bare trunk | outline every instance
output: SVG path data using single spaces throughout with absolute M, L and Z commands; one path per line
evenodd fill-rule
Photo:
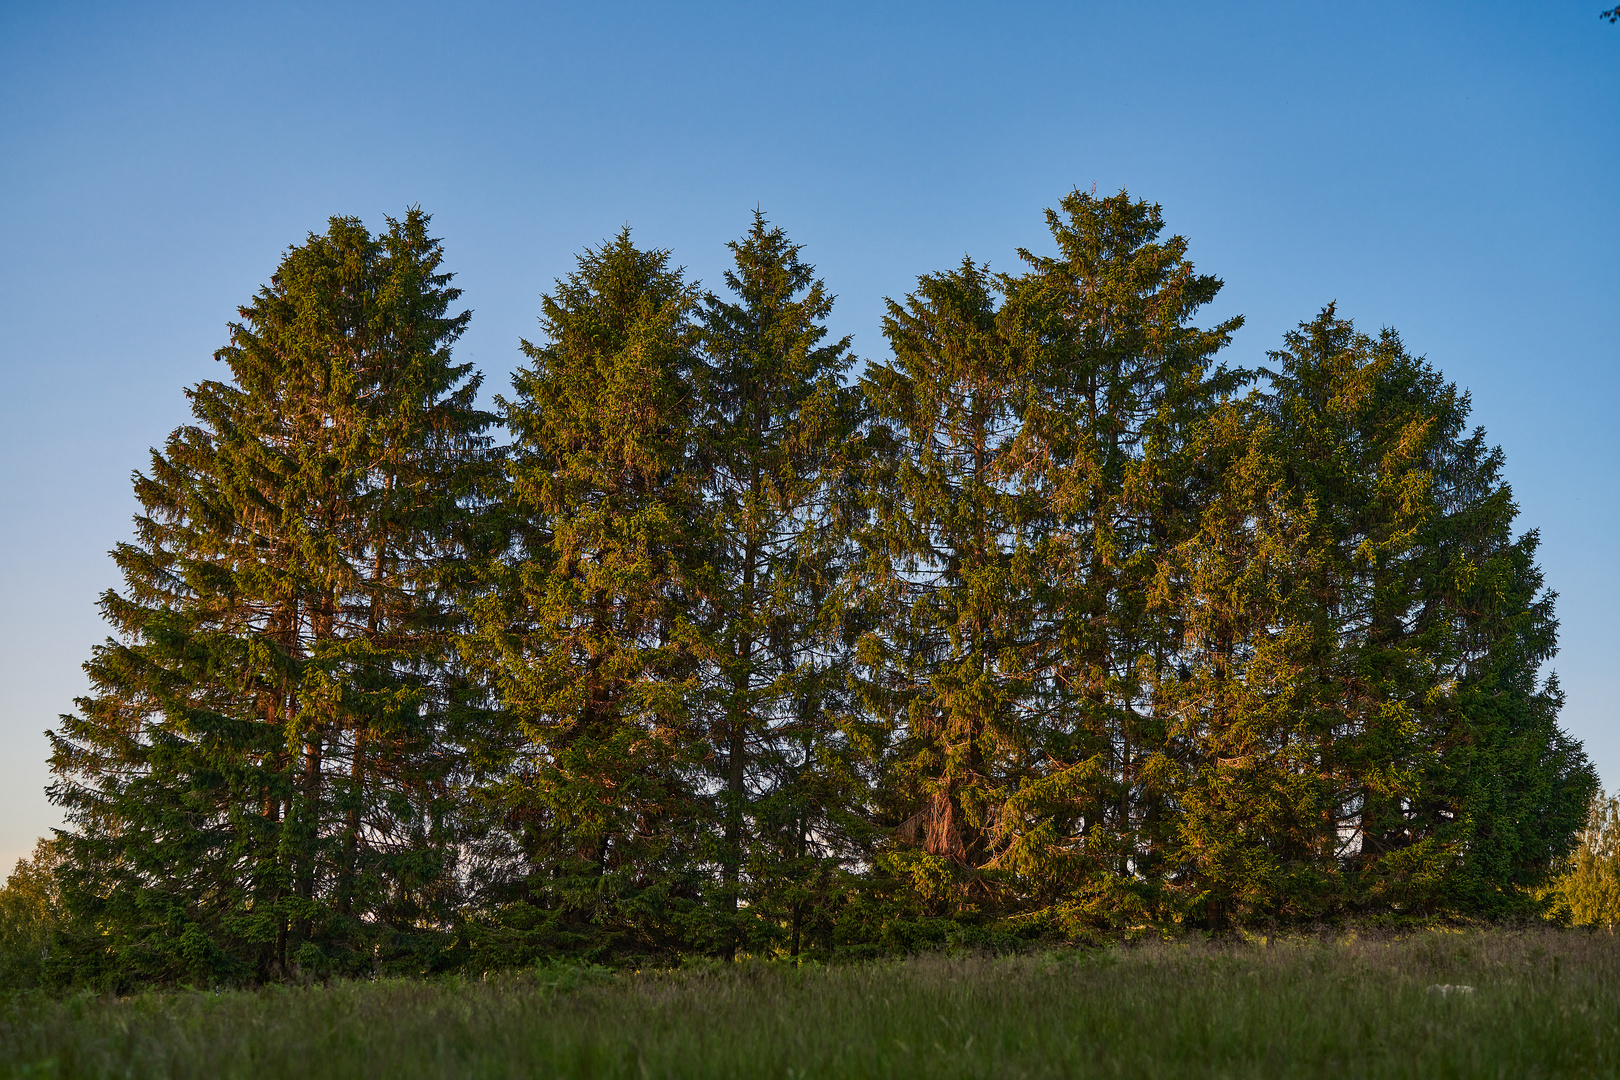
M 366 739 L 364 730 L 355 730 L 350 773 L 349 807 L 345 827 L 343 865 L 338 900 L 338 910 L 346 916 L 352 912 L 354 888 L 358 859 L 359 837 L 363 809 Z
M 727 804 L 725 838 L 726 859 L 724 869 L 725 906 L 731 923 L 726 946 L 726 958 L 729 962 L 735 959 L 738 943 L 736 920 L 739 907 L 740 870 L 744 857 L 742 840 L 745 792 L 748 714 L 750 710 L 751 670 L 754 641 L 751 632 L 744 631 L 738 639 L 739 667 L 734 684 L 727 752 Z M 753 592 L 757 549 L 751 537 L 745 551 L 742 613 L 745 619 L 753 615 Z

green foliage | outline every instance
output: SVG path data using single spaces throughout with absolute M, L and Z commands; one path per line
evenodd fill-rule
M 1164 225 L 1160 207 L 1120 195 L 1101 199 L 1075 191 L 1046 216 L 1058 252 L 1050 257 L 1019 251 L 1029 269 L 1005 281 L 1008 329 L 1031 375 L 1014 452 L 1021 488 L 1038 494 L 1043 518 L 1039 561 L 1041 646 L 1031 755 L 1039 764 L 1010 800 L 1000 826 L 1009 848 L 1003 861 L 1028 879 L 1052 918 L 1069 927 L 1130 925 L 1163 913 L 1177 788 L 1188 767 L 1183 751 L 1192 712 L 1182 700 L 1189 605 L 1170 568 L 1180 547 L 1197 531 L 1208 478 L 1198 470 L 1198 435 L 1212 406 L 1247 377 L 1214 361 L 1242 319 L 1203 329 L 1190 320 L 1219 293 L 1220 280 L 1194 272 L 1183 236 L 1160 240 Z
M 60 891 L 55 875 L 62 858 L 60 841 L 42 838 L 37 844 L 32 858 L 20 859 L 0 890 L 0 990 L 32 988 L 43 983 L 45 966 L 55 942 L 57 927 L 63 916 Z
M 863 403 L 843 379 L 851 362 L 848 339 L 828 342 L 825 322 L 834 300 L 787 236 L 757 212 L 748 234 L 729 245 L 734 264 L 724 277 L 732 300 L 706 295 L 701 337 L 706 369 L 698 452 L 706 476 L 706 511 L 712 524 L 718 584 L 713 603 L 715 649 L 708 675 L 714 696 L 709 765 L 721 827 L 715 934 L 722 953 L 783 947 L 796 956 L 843 884 L 868 830 L 858 816 L 862 782 L 858 774 L 859 719 L 847 693 L 848 657 L 842 641 L 851 621 L 839 604 L 850 568 L 850 532 L 857 500 L 853 479 L 863 454 L 857 438 Z
M 1039 570 L 1028 534 L 1037 505 L 1008 469 L 1009 444 L 1017 430 L 1016 407 L 1026 386 L 999 325 L 993 279 L 969 259 L 955 271 L 924 276 L 903 304 L 890 301 L 883 329 L 896 355 L 893 364 L 872 365 L 863 381 L 884 450 L 869 493 L 870 523 L 862 533 L 865 604 L 888 614 L 861 642 L 865 706 L 894 732 L 881 795 L 898 843 L 922 846 L 914 857 L 891 851 L 886 859 L 934 914 L 965 913 L 995 902 L 996 816 L 1026 764 L 1021 753 L 1031 740 L 1025 723 L 1033 597 Z
M 1195 439 L 1205 487 L 1195 533 L 1183 540 L 1164 563 L 1165 588 L 1179 597 L 1185 638 L 1175 677 L 1160 684 L 1172 712 L 1186 718 L 1172 729 L 1183 771 L 1175 788 L 1178 811 L 1170 844 L 1170 885 L 1185 916 L 1208 926 L 1308 921 L 1334 910 L 1342 898 L 1338 858 L 1342 845 L 1334 815 L 1339 797 L 1332 778 L 1317 767 L 1322 749 L 1334 739 L 1320 679 L 1320 659 L 1333 628 L 1310 588 L 1322 561 L 1311 534 L 1315 503 L 1288 484 L 1289 446 L 1262 408 L 1262 399 L 1253 396 L 1216 407 Z
M 1552 884 L 1551 893 L 1557 908 L 1564 912 L 1575 925 L 1606 928 L 1612 935 L 1615 925 L 1620 924 L 1620 796 L 1605 797 L 1601 791 L 1591 801 L 1586 825 L 1578 834 L 1578 842 L 1563 871 Z
M 620 950 L 668 950 L 676 924 L 699 900 L 709 818 L 699 783 L 706 734 L 701 675 L 715 648 L 709 611 L 720 586 L 714 566 L 712 524 L 706 515 L 695 441 L 699 416 L 698 296 L 663 252 L 638 250 L 627 232 L 579 257 L 578 269 L 542 299 L 544 344 L 522 343 L 530 365 L 514 375 L 514 397 L 497 399 L 514 438 L 506 503 L 513 539 L 496 553 L 473 609 L 479 632 L 468 647 L 490 674 L 515 735 L 492 794 L 523 861 L 504 895 L 553 913 L 560 927 Z
M 219 353 L 233 377 L 189 389 L 196 424 L 177 429 L 136 482 L 136 540 L 114 551 L 126 588 L 103 596 L 102 611 L 117 632 L 86 665 L 94 691 L 53 735 L 54 797 L 74 829 L 63 837 L 63 893 L 73 919 L 53 957 L 56 978 L 115 986 L 149 980 L 215 981 L 369 969 L 375 956 L 442 927 L 455 905 L 458 828 L 455 792 L 482 714 L 447 648 L 460 616 L 446 594 L 489 460 L 488 415 L 474 408 L 479 379 L 449 357 L 470 316 L 449 312 L 457 297 L 424 214 L 414 209 L 376 238 L 348 217 L 289 251 Z
M 1337 786 L 1322 791 L 1323 824 L 1340 838 L 1350 903 L 1364 910 L 1509 912 L 1559 863 L 1596 780 L 1583 752 L 1555 726 L 1561 692 L 1539 672 L 1556 648 L 1556 622 L 1533 560 L 1538 536 L 1510 534 L 1516 507 L 1501 474 L 1502 454 L 1466 428 L 1469 400 L 1386 330 L 1375 341 L 1329 309 L 1288 337 L 1264 405 L 1284 442 L 1288 482 L 1309 514 L 1310 575 L 1300 582 L 1319 630 L 1308 675 L 1316 687 L 1316 773 Z

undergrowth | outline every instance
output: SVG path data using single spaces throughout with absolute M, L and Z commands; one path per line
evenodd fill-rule
M 15 994 L 0 1005 L 0 1076 L 23 1077 L 913 1077 L 1511 1077 L 1620 1075 L 1620 943 L 1610 935 L 1558 930 L 1492 930 L 1371 937 L 1284 938 L 1271 942 L 1158 942 L 1013 955 L 937 955 L 833 967 L 757 962 L 632 972 L 559 963 L 472 978 L 398 979 L 239 991 L 158 991 L 124 998 Z

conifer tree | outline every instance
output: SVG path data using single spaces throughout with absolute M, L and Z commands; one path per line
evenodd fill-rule
M 1390 332 L 1362 335 L 1331 306 L 1287 336 L 1262 390 L 1216 359 L 1242 321 L 1194 325 L 1222 282 L 1196 272 L 1156 205 L 1073 192 L 1046 216 L 1057 249 L 1006 275 L 967 259 L 888 305 L 882 328 L 893 355 L 849 387 L 850 341 L 828 339 L 832 296 L 789 238 L 757 212 L 717 296 L 624 233 L 584 254 L 542 302 L 541 329 L 500 408 L 514 445 L 495 448 L 472 368 L 450 357 L 469 320 L 419 209 L 376 236 L 348 217 L 290 250 L 218 352 L 232 376 L 189 388 L 193 416 L 136 477 L 136 538 L 113 552 L 125 584 L 101 599 L 115 633 L 86 664 L 93 690 L 53 734 L 52 791 L 70 826 L 1 900 L 49 898 L 48 917 L 8 918 L 4 978 L 100 984 L 245 981 L 547 956 L 790 953 L 875 941 L 901 948 L 990 921 L 1075 935 L 1153 918 L 1263 927 L 1345 914 L 1527 914 L 1560 888 L 1599 908 L 1613 803 L 1587 810 L 1597 781 L 1579 744 L 1559 728 L 1555 612 L 1494 448 L 1468 423 L 1469 399 Z
M 457 736 L 472 714 L 447 648 L 457 620 L 444 577 L 489 459 L 488 416 L 473 407 L 480 377 L 451 361 L 450 347 L 467 325 L 424 213 L 414 208 L 375 238 L 354 218 L 332 218 L 328 231 L 292 249 L 231 330 L 231 344 L 216 355 L 231 368 L 231 382 L 205 381 L 188 390 L 196 423 L 177 429 L 136 482 L 136 539 L 113 552 L 126 586 L 103 597 L 102 611 L 118 632 L 86 664 L 94 691 L 53 735 L 54 797 L 73 829 L 63 839 L 65 894 L 81 939 L 63 958 L 75 977 L 107 980 L 268 978 L 296 964 L 315 971 L 356 969 L 403 935 L 445 925 L 455 900 Z
M 1011 799 L 1001 825 L 1010 847 L 1004 863 L 1042 884 L 1055 916 L 1087 920 L 1136 917 L 1154 906 L 1174 810 L 1169 798 L 1182 773 L 1170 741 L 1175 718 L 1163 684 L 1179 670 L 1183 627 L 1179 599 L 1159 584 L 1173 552 L 1197 530 L 1200 475 L 1195 467 L 1196 431 L 1215 404 L 1247 378 L 1213 362 L 1242 319 L 1202 329 L 1189 320 L 1219 292 L 1219 278 L 1194 273 L 1184 237 L 1158 240 L 1164 226 L 1160 207 L 1119 195 L 1101 199 L 1076 190 L 1046 215 L 1058 252 L 1047 257 L 1020 250 L 1028 270 L 1005 280 L 1009 330 L 1035 376 L 1015 451 L 1024 486 L 1039 492 L 1050 517 L 1040 576 L 1052 586 L 1042 608 L 1047 660 L 1040 676 L 1044 739 L 1032 752 L 1048 764 Z
M 790 953 L 798 954 L 808 908 L 839 874 L 844 844 L 847 752 L 834 718 L 850 713 L 844 700 L 845 666 L 840 634 L 844 620 L 832 605 L 846 556 L 859 399 L 841 380 L 850 363 L 849 338 L 828 342 L 825 321 L 834 300 L 787 236 L 757 212 L 747 235 L 729 245 L 735 266 L 724 275 L 732 300 L 706 295 L 701 335 L 708 365 L 701 447 L 721 581 L 716 600 L 716 711 L 711 762 L 720 796 L 722 882 L 717 893 L 725 923 L 734 922 L 739 899 L 746 899 L 756 948 L 785 929 Z M 751 935 L 740 925 L 720 926 L 718 948 L 729 957 Z
M 474 608 L 481 632 L 471 646 L 489 669 L 516 733 L 499 799 L 528 869 L 512 897 L 536 911 L 529 948 L 569 945 L 645 950 L 671 948 L 677 920 L 702 898 L 712 851 L 701 781 L 709 719 L 703 674 L 715 658 L 711 611 L 718 580 L 696 449 L 703 377 L 695 316 L 699 296 L 663 251 L 637 249 L 626 232 L 578 257 L 578 268 L 542 299 L 543 342 L 521 344 L 530 364 L 514 374 L 512 399 L 498 399 L 513 438 L 507 514 L 515 527 L 510 547 L 497 561 Z
M 966 259 L 957 270 L 923 276 L 902 304 L 890 300 L 883 326 L 895 359 L 869 368 L 862 382 L 876 422 L 892 441 L 889 464 L 875 475 L 871 525 L 864 532 L 866 586 L 883 617 L 861 646 L 867 706 L 892 727 L 896 740 L 884 787 L 900 839 L 920 846 L 891 848 L 884 861 L 938 907 L 981 908 L 996 902 L 987 870 L 1001 853 L 996 829 L 1002 804 L 1017 784 L 1032 738 L 1027 728 L 1031 636 L 1037 589 L 1032 530 L 1036 508 L 1008 461 L 1028 388 L 1027 375 L 999 326 L 994 280 L 984 267 Z
M 1336 910 L 1344 897 L 1340 879 L 1339 788 L 1321 766 L 1331 757 L 1335 713 L 1322 676 L 1322 658 L 1332 651 L 1332 626 L 1315 601 L 1323 554 L 1315 542 L 1316 503 L 1289 485 L 1290 446 L 1279 435 L 1258 393 L 1217 406 L 1195 439 L 1202 488 L 1196 530 L 1165 561 L 1158 590 L 1175 598 L 1184 635 L 1174 676 L 1160 681 L 1161 707 L 1177 719 L 1168 727 L 1166 751 L 1180 774 L 1173 787 L 1173 833 L 1167 844 L 1167 880 L 1181 915 L 1209 928 L 1306 920 Z
M 1582 751 L 1556 726 L 1561 697 L 1555 680 L 1541 681 L 1540 669 L 1556 647 L 1556 623 L 1534 559 L 1537 535 L 1511 536 L 1516 507 L 1501 473 L 1502 454 L 1466 425 L 1469 400 L 1386 330 L 1376 339 L 1359 333 L 1330 307 L 1290 336 L 1277 354 L 1269 409 L 1290 448 L 1291 483 L 1317 506 L 1314 542 L 1319 552 L 1315 599 L 1328 630 L 1317 675 L 1336 711 L 1319 768 L 1338 786 L 1338 824 L 1358 906 L 1375 910 L 1510 910 L 1562 860 L 1596 781 Z

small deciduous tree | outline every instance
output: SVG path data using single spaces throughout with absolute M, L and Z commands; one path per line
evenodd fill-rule
M 1600 790 L 1592 799 L 1585 824 L 1578 836 L 1577 845 L 1560 876 L 1554 882 L 1552 890 L 1558 904 L 1566 908 L 1574 925 L 1605 927 L 1611 934 L 1620 919 L 1620 796 L 1605 796 Z
M 20 858 L 0 891 L 0 989 L 27 989 L 39 985 L 43 980 L 59 921 L 64 917 L 56 872 L 61 862 L 61 843 L 53 838 L 39 840 L 31 858 Z

